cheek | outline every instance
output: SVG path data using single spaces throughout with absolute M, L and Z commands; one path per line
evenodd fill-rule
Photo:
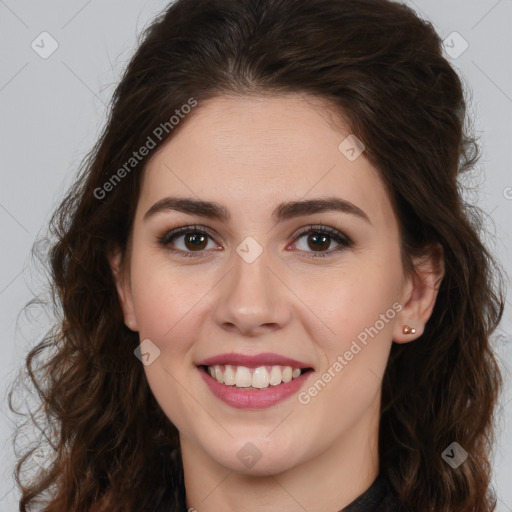
M 327 432 L 337 432 L 348 429 L 369 410 L 374 411 L 377 406 L 375 401 L 380 389 L 392 342 L 392 333 L 397 311 L 401 308 L 397 301 L 400 278 L 400 265 L 371 265 L 366 259 L 366 266 L 358 271 L 352 266 L 350 272 L 341 272 L 335 277 L 340 280 L 338 286 L 333 285 L 332 278 L 325 281 L 325 286 L 316 288 L 325 292 L 311 293 L 305 302 L 313 305 L 317 326 L 322 323 L 321 332 L 329 335 L 315 333 L 313 320 L 309 327 L 310 335 L 322 354 L 323 364 L 316 378 L 304 390 L 298 398 L 310 415 L 323 425 Z M 324 284 L 321 278 L 317 283 Z
M 135 312 L 142 337 L 154 338 L 162 343 L 173 338 L 173 334 L 190 321 L 191 315 L 199 300 L 205 291 L 206 282 L 195 282 L 190 278 L 191 268 L 179 270 L 160 255 L 145 254 L 141 251 L 140 255 L 134 255 L 132 262 L 132 291 Z
M 359 261 L 354 257 L 352 262 L 338 271 L 331 271 L 316 275 L 314 280 L 300 280 L 295 284 L 301 287 L 294 289 L 314 314 L 310 316 L 312 320 L 309 327 L 312 336 L 317 332 L 316 340 L 329 355 L 329 359 L 343 351 L 348 350 L 352 341 L 358 339 L 364 344 L 364 341 L 378 337 L 382 339 L 391 338 L 394 320 L 397 312 L 401 275 L 401 266 L 395 258 L 391 257 L 384 261 L 381 254 L 378 258 L 369 258 Z
M 193 346 L 194 332 L 198 327 L 197 313 L 200 299 L 205 293 L 204 286 L 187 279 L 191 269 L 179 271 L 161 257 L 147 252 L 141 251 L 132 255 L 132 292 L 141 341 L 148 338 L 158 347 L 159 354 L 150 365 L 144 366 L 144 371 L 153 395 L 166 415 L 181 432 L 187 433 L 194 422 L 194 417 L 200 417 L 202 410 L 197 401 L 191 400 L 189 395 L 183 391 L 193 386 L 190 380 L 193 362 L 189 354 Z

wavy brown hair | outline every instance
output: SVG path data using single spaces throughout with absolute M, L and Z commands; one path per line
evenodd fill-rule
M 430 23 L 419 18 L 409 6 L 385 0 L 178 0 L 157 17 L 145 32 L 113 96 L 107 122 L 97 144 L 85 158 L 75 183 L 51 219 L 47 257 L 56 324 L 27 356 L 26 369 L 41 405 L 31 418 L 43 418 L 40 427 L 51 448 L 47 470 L 25 478 L 33 448 L 20 454 L 15 476 L 21 489 L 20 511 L 27 511 L 40 500 L 46 512 L 97 512 L 184 511 L 185 491 L 178 433 L 153 398 L 140 362 L 132 353 L 139 343 L 138 334 L 125 327 L 108 256 L 115 246 L 125 250 L 133 220 L 144 170 L 150 156 L 188 121 L 186 115 L 175 129 L 168 128 L 153 150 L 119 180 L 112 178 L 159 127 L 194 99 L 199 103 L 220 94 L 257 95 L 296 93 L 323 98 L 366 146 L 365 156 L 379 172 L 387 188 L 399 222 L 404 270 L 413 273 L 412 259 L 439 243 L 444 251 L 445 273 L 432 314 L 420 339 L 406 344 L 393 344 L 383 383 L 379 449 L 380 470 L 387 475 L 405 509 L 410 512 L 481 512 L 495 509 L 489 456 L 494 442 L 493 417 L 502 379 L 489 339 L 502 317 L 504 300 L 502 270 L 481 240 L 482 212 L 464 201 L 461 175 L 474 167 L 480 156 L 478 144 L 468 127 L 467 102 L 461 80 L 442 53 L 442 41 Z M 454 441 L 468 452 L 468 459 L 455 470 L 440 455 Z

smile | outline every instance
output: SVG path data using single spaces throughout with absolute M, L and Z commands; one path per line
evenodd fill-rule
M 269 353 L 253 356 L 232 353 L 215 356 L 207 359 L 196 364 L 202 378 L 213 395 L 232 407 L 241 408 L 259 409 L 269 407 L 278 403 L 298 392 L 313 372 L 312 366 L 290 358 Z
M 207 366 L 206 369 L 212 378 L 216 378 L 217 382 L 225 384 L 227 386 L 233 386 L 239 388 L 262 389 L 288 382 L 299 377 L 303 371 L 299 368 L 293 368 L 289 366 L 262 366 L 255 368 L 250 368 L 243 366 L 221 365 L 216 365 L 212 366 Z

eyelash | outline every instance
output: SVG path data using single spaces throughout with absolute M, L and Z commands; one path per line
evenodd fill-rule
M 301 237 L 307 234 L 322 234 L 327 235 L 333 240 L 342 246 L 328 251 L 316 252 L 312 251 L 310 258 L 319 258 L 327 257 L 337 252 L 353 246 L 353 242 L 347 237 L 337 230 L 328 226 L 318 225 L 310 225 L 300 231 L 296 236 L 294 242 L 298 241 Z M 166 249 L 170 252 L 185 257 L 201 257 L 200 253 L 205 251 L 187 251 L 171 249 L 168 246 L 173 240 L 181 235 L 191 233 L 204 235 L 214 239 L 213 235 L 208 229 L 195 225 L 190 226 L 184 226 L 167 232 L 157 238 L 158 244 Z

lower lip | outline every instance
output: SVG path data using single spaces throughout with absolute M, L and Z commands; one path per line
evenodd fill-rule
M 233 407 L 243 409 L 263 409 L 274 405 L 284 400 L 297 392 L 313 372 L 311 370 L 292 380 L 291 381 L 259 390 L 252 390 L 226 386 L 210 376 L 203 368 L 198 368 L 199 372 L 212 393 L 227 404 Z

